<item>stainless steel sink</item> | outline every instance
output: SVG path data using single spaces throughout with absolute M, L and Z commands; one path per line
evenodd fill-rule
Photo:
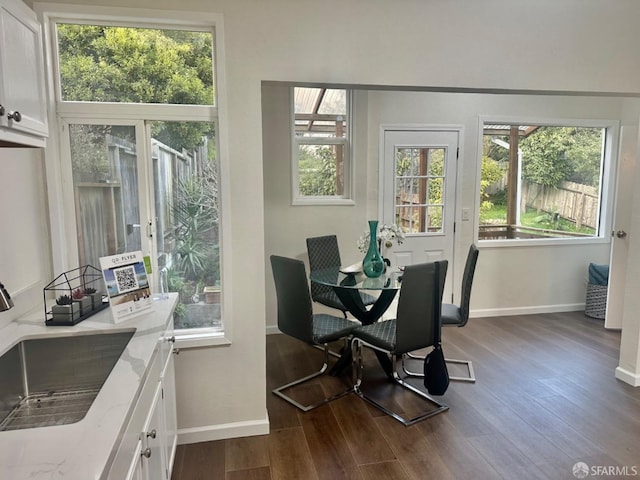
M 65 337 L 23 340 L 0 357 L 0 431 L 24 429 L 74 423 L 80 421 L 86 414 L 134 332 L 130 330 L 122 332 L 101 334 L 88 334 Z

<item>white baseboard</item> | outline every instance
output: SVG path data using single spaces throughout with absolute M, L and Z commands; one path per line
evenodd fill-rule
M 551 313 L 579 311 L 585 311 L 585 303 L 579 303 L 577 304 L 545 305 L 525 307 L 514 307 L 491 309 L 478 309 L 470 311 L 470 317 L 475 318 L 499 316 L 526 315 L 532 314 Z
M 251 421 L 247 421 L 183 429 L 178 429 L 178 444 L 187 444 L 234 438 L 269 434 L 270 430 L 268 414 L 266 414 L 264 419 Z
M 279 334 L 281 333 L 278 327 L 274 325 L 267 325 L 266 328 L 266 334 L 268 335 L 275 334 Z
M 620 380 L 634 387 L 640 387 L 640 374 L 635 374 L 629 371 L 618 366 L 615 371 L 615 377 Z

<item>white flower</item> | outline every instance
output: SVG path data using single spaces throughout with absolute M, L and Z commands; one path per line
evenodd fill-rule
M 388 248 L 392 246 L 394 239 L 399 245 L 402 244 L 405 238 L 404 232 L 395 224 L 387 225 L 389 224 L 383 224 L 379 226 L 377 236 L 381 246 Z M 364 234 L 357 240 L 357 246 L 360 252 L 366 253 L 369 247 L 370 234 L 370 230 L 365 230 Z

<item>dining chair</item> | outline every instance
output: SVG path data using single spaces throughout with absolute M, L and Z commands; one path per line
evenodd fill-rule
M 352 349 L 355 366 L 354 371 L 354 390 L 356 394 L 380 410 L 406 425 L 411 425 L 417 422 L 448 410 L 448 406 L 438 401 L 424 391 L 406 382 L 397 370 L 398 363 L 404 363 L 404 354 L 416 350 L 435 346 L 440 336 L 440 316 L 442 297 L 442 283 L 439 279 L 446 274 L 448 262 L 444 260 L 438 262 L 418 264 L 405 267 L 399 295 L 397 310 L 395 319 L 386 320 L 355 328 L 352 333 Z M 362 345 L 391 356 L 392 372 L 390 380 L 425 400 L 434 407 L 427 411 L 412 418 L 407 418 L 385 406 L 370 395 L 365 394 L 362 389 L 363 373 Z
M 441 319 L 443 326 L 451 326 L 464 327 L 467 323 L 469 319 L 469 309 L 471 293 L 474 275 L 478 257 L 479 251 L 475 244 L 471 244 L 468 253 L 463 274 L 460 301 L 460 305 L 445 303 L 442 304 Z M 476 380 L 474 371 L 472 361 L 468 360 L 445 358 L 447 363 L 466 365 L 468 372 L 468 376 L 450 376 L 450 381 L 458 381 L 474 383 Z M 423 374 L 405 370 L 406 374 L 422 378 Z M 408 353 L 407 356 L 413 359 L 424 360 L 424 357 Z
M 282 392 L 291 388 L 302 384 L 322 375 L 327 371 L 329 354 L 328 343 L 347 338 L 350 334 L 356 323 L 345 318 L 324 314 L 313 314 L 305 267 L 303 261 L 280 256 L 272 255 L 270 258 L 276 291 L 277 303 L 277 320 L 279 330 L 283 333 L 313 346 L 321 346 L 324 351 L 324 362 L 319 371 L 274 389 L 273 393 L 301 410 L 306 412 L 352 392 L 352 387 L 309 405 L 304 405 Z
M 325 235 L 327 236 L 311 237 L 306 239 L 310 270 L 311 272 L 322 269 L 333 267 L 340 268 L 342 264 L 336 235 Z M 347 314 L 347 309 L 330 286 L 318 284 L 312 281 L 311 286 L 311 296 L 312 300 L 323 305 L 340 310 L 346 318 Z M 366 293 L 360 293 L 365 306 L 375 304 L 376 298 Z
M 471 244 L 468 253 L 463 274 L 461 290 L 460 305 L 443 303 L 441 317 L 443 326 L 451 326 L 464 327 L 467 323 L 469 319 L 469 310 L 471 293 L 474 275 L 478 257 L 479 251 L 475 244 Z M 469 382 L 473 383 L 476 381 L 472 361 L 468 360 L 449 359 L 445 359 L 448 363 L 461 364 L 467 365 L 469 377 L 459 376 L 450 376 L 450 380 Z

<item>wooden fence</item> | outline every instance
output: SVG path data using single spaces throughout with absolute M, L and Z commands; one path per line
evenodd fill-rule
M 549 187 L 528 182 L 522 182 L 521 200 L 527 207 L 552 214 L 557 213 L 561 217 L 574 222 L 577 228 L 585 227 L 596 228 L 598 219 L 598 204 L 599 198 L 597 188 L 571 182 L 564 182 L 557 188 Z

